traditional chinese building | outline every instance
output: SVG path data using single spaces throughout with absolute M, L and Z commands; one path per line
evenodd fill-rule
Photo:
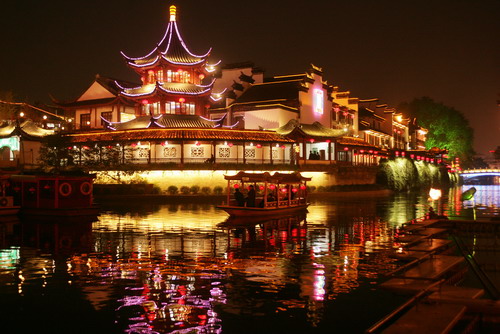
M 120 95 L 133 100 L 136 104 L 136 115 L 184 114 L 206 116 L 209 100 L 215 80 L 212 75 L 216 65 L 207 62 L 211 49 L 204 54 L 200 55 L 195 54 L 189 50 L 180 33 L 177 23 L 175 6 L 170 6 L 170 19 L 164 36 L 154 49 L 145 56 L 135 58 L 122 54 L 126 61 L 128 66 L 137 72 L 140 77 L 141 85 L 134 87 L 121 87 Z

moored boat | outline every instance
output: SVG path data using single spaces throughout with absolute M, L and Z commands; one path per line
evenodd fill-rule
M 20 206 L 14 203 L 14 198 L 11 193 L 10 180 L 10 175 L 0 175 L 0 216 L 8 216 L 15 215 L 20 211 Z
M 307 188 L 306 183 L 312 179 L 305 177 L 298 173 L 287 174 L 277 172 L 271 175 L 269 172 L 261 173 L 254 173 L 240 172 L 235 175 L 225 175 L 225 178 L 228 182 L 226 202 L 217 207 L 227 212 L 229 215 L 239 217 L 258 217 L 284 215 L 306 210 L 309 204 L 307 201 Z M 248 186 L 247 198 L 243 201 L 241 200 L 243 195 L 239 189 L 245 189 L 245 185 Z
M 10 178 L 14 196 L 20 204 L 20 214 L 26 216 L 60 216 L 67 217 L 90 216 L 97 216 L 99 212 L 99 208 L 93 203 L 93 180 L 96 175 L 80 174 L 70 174 L 66 175 L 58 174 L 32 174 L 12 175 Z

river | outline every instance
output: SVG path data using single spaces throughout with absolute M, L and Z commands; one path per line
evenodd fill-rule
M 429 206 L 451 218 L 500 217 L 500 186 L 475 186 L 478 190 L 474 202 L 460 202 L 461 188 L 450 189 L 440 200 L 431 200 L 427 193 L 409 193 L 381 196 L 337 196 L 330 194 L 312 195 L 308 215 L 258 223 L 252 226 L 228 227 L 226 213 L 215 208 L 213 201 L 155 203 L 137 200 L 118 203 L 102 203 L 102 212 L 96 221 L 64 222 L 21 221 L 5 218 L 0 227 L 0 315 L 4 333 L 334 333 L 361 333 L 406 299 L 377 287 L 386 278 L 384 274 L 394 269 L 397 263 L 391 256 L 394 235 L 403 223 L 426 214 Z M 488 262 L 489 274 L 499 287 L 497 256 L 487 254 L 481 258 Z M 476 285 L 474 278 L 467 278 L 464 284 Z

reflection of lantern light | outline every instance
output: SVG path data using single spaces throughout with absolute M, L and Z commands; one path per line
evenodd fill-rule
M 241 186 L 238 184 L 234 184 L 234 188 L 237 189 Z
M 45 185 L 44 188 L 45 189 L 50 189 L 50 186 L 49 185 Z
M 442 193 L 440 189 L 431 188 L 429 192 L 429 195 L 432 200 L 437 200 L 442 197 Z

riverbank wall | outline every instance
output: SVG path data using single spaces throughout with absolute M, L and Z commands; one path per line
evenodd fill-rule
M 120 186 L 126 191 L 127 185 L 142 184 L 145 186 L 136 186 L 135 189 L 141 193 L 151 193 L 153 187 L 156 193 L 169 193 L 176 189 L 180 192 L 182 188 L 186 194 L 194 192 L 199 192 L 216 193 L 227 187 L 227 182 L 224 178 L 224 175 L 234 175 L 240 171 L 234 170 L 152 170 L 148 171 L 137 171 L 124 173 L 120 171 L 93 171 L 96 175 L 95 185 L 109 185 L 109 189 L 116 188 Z M 375 185 L 378 167 L 374 166 L 359 166 L 343 167 L 335 166 L 323 171 L 301 171 L 301 174 L 312 179 L 307 185 L 314 189 L 327 189 L 335 187 Z M 188 193 L 186 188 L 190 188 Z M 268 171 L 272 173 L 275 171 Z

